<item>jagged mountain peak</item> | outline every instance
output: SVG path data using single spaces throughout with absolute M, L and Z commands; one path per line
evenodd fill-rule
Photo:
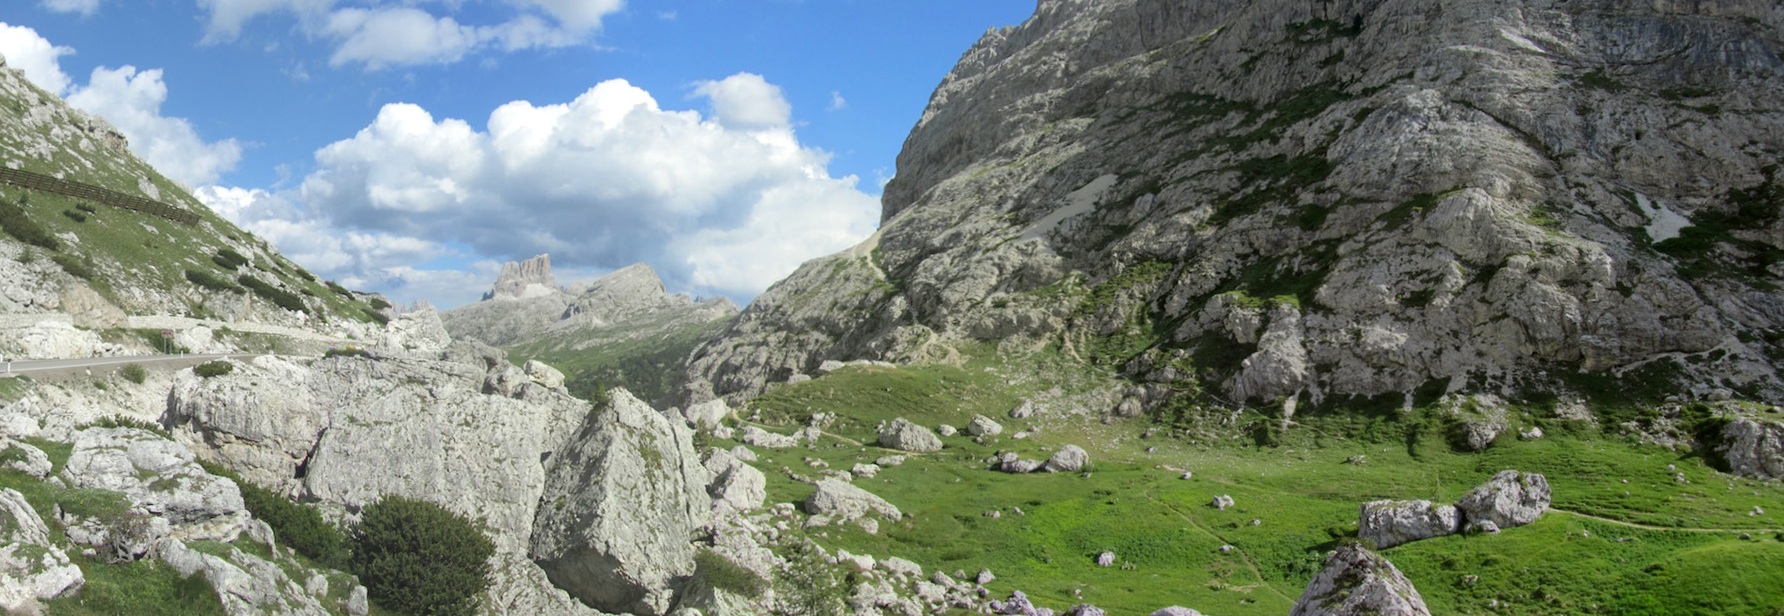
M 549 254 L 541 254 L 528 259 L 516 262 L 512 261 L 504 263 L 492 290 L 483 297 L 483 301 L 496 300 L 524 299 L 564 293 L 557 284 L 552 272 Z

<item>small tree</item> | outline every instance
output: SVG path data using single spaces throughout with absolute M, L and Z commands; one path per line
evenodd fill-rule
M 437 616 L 455 616 L 475 614 L 479 597 L 488 586 L 489 560 L 495 549 L 492 541 L 473 523 L 430 502 L 389 495 L 362 509 L 360 524 L 352 530 L 352 567 L 366 587 L 371 599 L 383 608 L 406 614 Z

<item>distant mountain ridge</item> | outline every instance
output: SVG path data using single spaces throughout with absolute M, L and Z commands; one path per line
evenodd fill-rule
M 506 263 L 484 301 L 455 308 L 441 315 L 446 329 L 456 339 L 474 340 L 510 350 L 517 359 L 541 359 L 564 370 L 575 393 L 590 395 L 603 388 L 623 385 L 647 399 L 663 397 L 680 377 L 680 364 L 692 347 L 736 315 L 739 308 L 723 297 L 701 301 L 668 293 L 652 267 L 641 263 L 624 267 L 596 280 L 566 288 L 558 286 L 548 255 L 539 255 L 523 261 Z

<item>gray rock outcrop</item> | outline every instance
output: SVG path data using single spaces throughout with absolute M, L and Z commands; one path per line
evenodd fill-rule
M 1718 450 L 1732 473 L 1736 475 L 1764 479 L 1784 479 L 1784 423 L 1741 418 L 1729 422 L 1722 431 L 1721 436 L 1723 441 Z
M 1358 537 L 1373 544 L 1377 549 L 1385 549 L 1413 541 L 1453 534 L 1460 530 L 1460 518 L 1456 507 L 1449 505 L 1434 505 L 1429 501 L 1399 501 L 1383 500 L 1370 502 L 1361 506 Z
M 41 602 L 77 593 L 86 584 L 82 569 L 72 563 L 62 549 L 51 542 L 50 531 L 38 514 L 18 491 L 0 488 L 0 609 L 9 614 L 41 614 L 45 609 Z
M 1473 489 L 1457 503 L 1456 508 L 1461 514 L 1463 522 L 1470 529 L 1486 523 L 1493 524 L 1495 530 L 1524 525 L 1534 521 L 1550 506 L 1551 492 L 1544 475 L 1507 470 L 1497 474 L 1487 482 Z
M 0 464 L 0 468 L 14 470 L 38 479 L 46 478 L 53 471 L 53 465 L 46 454 L 35 446 L 0 436 Z
M 1150 616 L 1202 616 L 1201 613 L 1195 610 L 1178 606 L 1170 606 L 1152 612 Z
M 1160 355 L 1234 349 L 1236 356 L 1177 375 L 1244 401 L 1386 394 L 1444 382 L 1460 393 L 1503 390 L 1505 384 L 1564 388 L 1557 364 L 1595 373 L 1655 360 L 1677 368 L 1678 391 L 1737 385 L 1771 402 L 1784 399 L 1773 343 L 1762 334 L 1784 325 L 1783 267 L 1751 255 L 1784 248 L 1784 217 L 1754 216 L 1688 250 L 1666 243 L 1688 226 L 1731 217 L 1784 182 L 1771 170 L 1784 139 L 1784 14 L 1764 2 L 1581 3 L 1568 1 L 1405 3 L 1313 3 L 1283 0 L 1188 5 L 1150 0 L 1063 0 L 1041 3 L 1025 24 L 987 31 L 941 83 L 901 151 L 876 234 L 852 250 L 810 262 L 757 298 L 719 339 L 695 352 L 689 369 L 690 397 L 755 395 L 777 379 L 844 357 L 916 360 L 948 340 L 1062 339 L 1069 347 L 1111 336 L 1147 336 L 1158 323 L 1180 324 L 1157 343 Z M 1133 362 L 1126 376 L 1148 379 L 1147 362 Z
M 1290 612 L 1290 616 L 1429 616 L 1430 612 L 1412 583 L 1386 559 L 1360 546 L 1345 544 L 1327 556 L 1323 569 L 1314 577 Z
M 943 444 L 938 436 L 928 428 L 900 417 L 895 419 L 880 430 L 878 440 L 880 446 L 897 450 L 913 452 L 927 452 L 938 451 L 943 448 Z
M 146 517 L 141 523 L 127 528 L 112 524 L 110 520 L 77 520 L 75 514 L 67 514 L 69 537 L 79 543 L 112 548 L 116 557 L 127 559 L 143 555 L 154 541 L 162 537 L 190 540 L 234 541 L 246 527 L 250 518 L 237 486 L 232 481 L 211 475 L 197 464 L 193 452 L 187 447 L 144 430 L 129 428 L 91 428 L 77 432 L 69 458 L 59 477 L 72 487 L 114 491 L 123 495 L 132 510 Z
M 555 584 L 598 610 L 653 616 L 664 614 L 672 607 L 675 587 L 694 571 L 694 535 L 710 518 L 710 498 L 705 491 L 709 477 L 694 448 L 691 429 L 671 421 L 621 388 L 609 394 L 610 403 L 595 413 L 578 434 L 552 455 L 554 470 L 545 484 L 530 553 Z

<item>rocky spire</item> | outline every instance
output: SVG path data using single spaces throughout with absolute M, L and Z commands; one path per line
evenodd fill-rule
M 520 262 L 509 262 L 505 263 L 491 292 L 482 297 L 485 301 L 495 299 L 521 299 L 561 293 L 551 272 L 550 258 L 548 254 L 542 254 Z

